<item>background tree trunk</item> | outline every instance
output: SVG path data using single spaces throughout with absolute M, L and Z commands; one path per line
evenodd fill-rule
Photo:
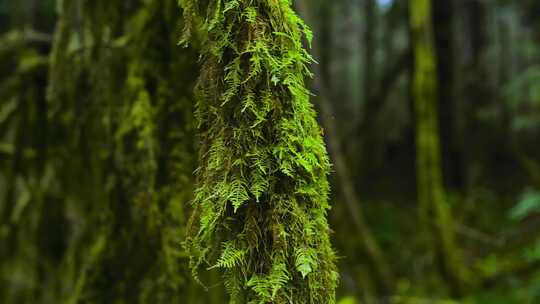
M 410 18 L 415 62 L 414 69 L 413 91 L 416 116 L 417 170 L 418 204 L 420 218 L 425 228 L 431 230 L 431 247 L 441 263 L 444 276 L 448 279 L 455 294 L 463 294 L 468 282 L 468 279 L 460 252 L 456 245 L 451 210 L 446 197 L 441 169 L 437 99 L 437 71 L 431 13 L 431 0 L 413 0 L 410 4 Z
M 334 121 L 335 113 L 332 107 L 331 96 L 322 72 L 317 64 L 313 64 L 313 68 L 315 76 L 313 83 L 314 90 L 317 96 L 318 105 L 321 112 L 321 119 L 325 132 L 325 136 L 330 156 L 334 165 L 337 178 L 337 183 L 347 210 L 360 237 L 363 250 L 368 258 L 373 272 L 375 273 L 376 281 L 381 294 L 392 292 L 394 289 L 395 279 L 386 258 L 378 244 L 365 220 L 360 199 L 355 187 L 352 177 L 349 171 L 350 166 L 341 148 L 342 146 L 338 133 L 337 127 Z M 305 18 L 307 22 L 311 22 L 310 14 L 303 1 L 297 1 L 296 6 L 301 16 Z M 315 36 L 312 50 L 311 51 L 316 59 L 320 57 L 320 43 Z

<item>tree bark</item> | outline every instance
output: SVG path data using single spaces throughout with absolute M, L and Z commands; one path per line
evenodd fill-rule
M 469 60 L 465 71 L 470 75 L 465 85 L 465 101 L 462 107 L 464 119 L 461 134 L 463 140 L 461 148 L 464 152 L 464 186 L 467 193 L 471 193 L 478 184 L 490 165 L 488 156 L 483 151 L 483 147 L 496 145 L 500 138 L 496 138 L 493 134 L 499 134 L 498 126 L 481 117 L 482 111 L 493 106 L 496 101 L 496 95 L 491 82 L 490 63 L 487 59 L 487 52 L 489 44 L 489 38 L 487 18 L 488 14 L 486 4 L 479 0 L 473 0 L 466 3 L 464 8 L 467 14 L 469 31 L 468 40 L 471 47 Z
M 467 286 L 468 276 L 459 250 L 456 244 L 453 226 L 452 213 L 446 197 L 441 169 L 439 132 L 437 106 L 437 71 L 430 0 L 413 0 L 410 4 L 410 24 L 412 32 L 412 43 L 414 51 L 414 68 L 413 91 L 416 116 L 417 177 L 419 217 L 425 228 L 431 232 L 431 245 L 442 266 L 442 273 L 447 279 L 454 294 L 459 295 L 463 294 Z
M 456 68 L 457 64 L 455 48 L 454 28 L 455 10 L 455 4 L 454 0 L 449 0 L 445 1 L 433 1 L 433 12 L 434 34 L 437 63 L 437 76 L 439 87 L 437 91 L 437 97 L 439 101 L 440 109 L 439 113 L 440 115 L 439 126 L 441 139 L 441 152 L 444 176 L 448 186 L 452 188 L 461 189 L 464 187 L 463 156 L 460 136 L 457 123 L 460 112 L 458 105 L 459 99 L 456 82 Z

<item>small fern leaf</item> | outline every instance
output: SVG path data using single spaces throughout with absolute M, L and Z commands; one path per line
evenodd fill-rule
M 243 263 L 245 256 L 246 252 L 245 250 L 237 249 L 233 242 L 228 241 L 223 243 L 223 248 L 222 253 L 216 264 L 208 269 L 219 268 L 225 268 L 229 269 L 238 266 Z
M 239 179 L 236 179 L 230 183 L 227 196 L 228 200 L 233 204 L 234 209 L 235 214 L 240 206 L 241 207 L 249 198 L 245 185 L 245 182 Z
M 316 256 L 315 251 L 311 248 L 301 248 L 296 250 L 295 255 L 295 260 L 296 258 L 295 265 L 297 270 L 301 273 L 304 279 L 308 274 L 312 272 L 316 266 Z
M 241 304 L 242 302 L 241 300 L 242 282 L 238 273 L 231 270 L 227 270 L 224 274 L 224 285 L 227 292 L 230 296 L 229 304 Z
M 253 175 L 250 187 L 250 192 L 252 193 L 255 198 L 256 202 L 259 202 L 260 197 L 268 190 L 269 186 L 269 182 L 267 178 L 263 175 L 264 173 L 258 170 L 253 173 Z
M 274 264 L 269 274 L 265 276 L 255 275 L 247 282 L 247 286 L 252 288 L 253 291 L 258 295 L 260 299 L 259 303 L 266 303 L 273 302 L 278 292 L 288 283 L 290 279 L 285 263 L 281 262 L 280 263 Z

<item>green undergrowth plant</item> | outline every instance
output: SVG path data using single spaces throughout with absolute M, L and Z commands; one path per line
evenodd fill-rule
M 274 303 L 335 303 L 335 290 L 338 277 L 335 265 L 335 255 L 329 240 L 330 231 L 326 218 L 329 209 L 328 198 L 329 187 L 327 179 L 330 165 L 315 112 L 309 100 L 309 94 L 303 79 L 311 75 L 308 67 L 313 60 L 302 45 L 304 37 L 311 41 L 311 32 L 291 8 L 289 0 L 253 0 L 249 1 L 227 0 L 201 1 L 181 0 L 186 22 L 184 39 L 190 39 L 195 32 L 202 36 L 201 74 L 196 90 L 197 99 L 196 112 L 201 143 L 193 212 L 185 244 L 191 257 L 191 265 L 195 278 L 199 279 L 199 269 L 218 269 L 222 271 L 224 284 L 230 296 L 230 303 L 249 303 L 253 304 Z

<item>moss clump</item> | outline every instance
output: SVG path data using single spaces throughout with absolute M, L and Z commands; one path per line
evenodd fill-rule
M 286 0 L 264 0 L 252 1 L 222 0 L 205 2 L 186 0 L 181 2 L 185 14 L 187 38 L 200 30 L 202 38 L 202 70 L 196 91 L 198 99 L 196 109 L 201 140 L 197 187 L 193 203 L 194 211 L 186 244 L 191 256 L 191 265 L 196 278 L 201 267 L 217 268 L 223 271 L 225 285 L 233 303 L 334 303 L 337 278 L 334 253 L 330 245 L 327 219 L 329 186 L 327 180 L 330 165 L 322 137 L 322 132 L 315 119 L 316 115 L 309 100 L 309 93 L 304 84 L 304 78 L 310 75 L 308 66 L 313 60 L 302 46 L 302 38 L 310 39 L 311 33 Z

